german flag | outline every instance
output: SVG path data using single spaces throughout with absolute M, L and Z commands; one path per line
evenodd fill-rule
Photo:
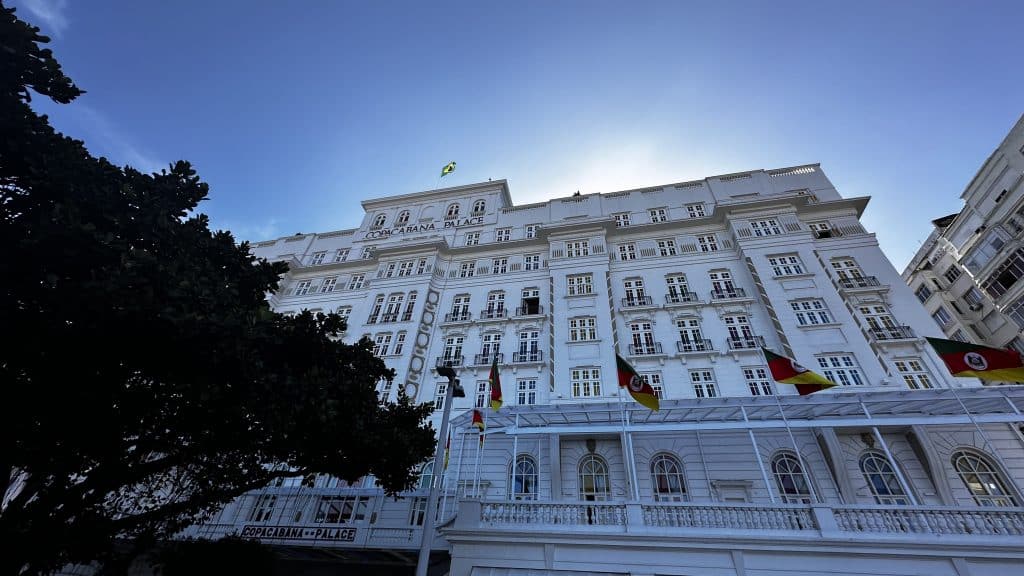
M 802 366 L 790 358 L 778 355 L 766 349 L 762 348 L 767 361 L 773 379 L 778 382 L 795 385 L 799 395 L 806 395 L 836 386 L 835 383 L 816 373 Z
M 616 353 L 617 370 L 619 386 L 624 387 L 628 390 L 633 399 L 642 405 L 652 410 L 657 411 L 660 407 L 659 401 L 653 388 L 636 371 L 627 361 Z
M 1013 350 L 992 348 L 975 344 L 957 341 L 933 338 L 926 338 L 944 362 L 953 376 L 960 377 L 974 377 L 985 380 L 1016 382 L 1024 382 L 1024 362 L 1022 362 L 1021 354 Z

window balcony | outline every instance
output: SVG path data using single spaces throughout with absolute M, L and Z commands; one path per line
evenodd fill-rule
M 871 334 L 876 341 L 911 340 L 916 339 L 916 335 L 911 327 L 907 326 L 895 326 L 883 328 L 871 328 Z
M 460 355 L 458 356 L 445 356 L 437 357 L 435 365 L 438 367 L 461 367 L 464 363 L 464 357 Z
M 495 356 L 496 356 L 499 363 L 503 363 L 503 353 L 492 354 L 476 354 L 474 357 L 474 361 L 473 365 L 481 366 L 482 365 L 490 365 L 493 363 Z
M 693 292 L 678 292 L 673 294 L 667 294 L 665 298 L 667 304 L 695 304 L 700 302 L 697 294 Z
M 444 319 L 444 323 L 468 322 L 471 318 L 471 313 L 467 311 L 462 311 L 460 312 L 452 312 L 445 315 Z
M 681 353 L 687 353 L 708 352 L 713 351 L 713 345 L 710 339 L 702 339 L 698 340 L 689 340 L 677 341 L 677 350 Z
M 520 306 L 516 308 L 516 316 L 529 316 L 542 315 L 544 312 L 543 307 L 539 305 L 533 305 L 531 306 Z
M 490 320 L 503 319 L 507 318 L 507 310 L 502 307 L 500 308 L 492 308 L 486 309 L 481 311 L 479 318 L 482 320 Z
M 638 307 L 653 306 L 653 301 L 651 296 L 643 295 L 641 296 L 636 296 L 629 298 L 623 298 L 620 304 L 624 307 Z
M 874 276 L 864 276 L 862 277 L 840 278 L 838 282 L 840 288 L 847 289 L 871 289 L 888 288 L 884 285 Z
M 639 345 L 635 344 L 630 344 L 628 349 L 630 356 L 651 356 L 663 354 L 662 346 L 661 343 L 654 342 Z
M 753 336 L 751 337 L 731 337 L 727 339 L 727 342 L 729 350 L 755 350 L 765 346 L 764 338 L 760 336 Z
M 711 291 L 711 299 L 714 301 L 741 299 L 747 298 L 747 296 L 744 289 L 738 287 L 734 287 L 727 290 L 715 290 Z
M 520 352 L 515 352 L 513 355 L 513 363 L 535 363 L 543 361 L 543 353 L 539 350 L 530 350 L 532 351 Z

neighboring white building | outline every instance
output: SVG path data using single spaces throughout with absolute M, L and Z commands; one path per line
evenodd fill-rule
M 1020 432 L 1024 391 L 1017 387 L 980 388 L 975 380 L 953 379 L 922 337 L 944 335 L 859 222 L 867 198 L 842 198 L 817 165 L 761 170 L 621 192 L 572 196 L 529 205 L 513 205 L 505 180 L 364 200 L 365 218 L 357 229 L 287 237 L 254 245 L 256 255 L 292 265 L 270 303 L 280 312 L 335 311 L 349 317 L 348 340 L 370 337 L 397 378 L 380 386 L 381 400 L 393 399 L 399 386 L 421 403 L 443 397 L 445 383 L 433 368 L 441 362 L 455 366 L 468 397 L 455 400 L 452 450 L 440 512 L 443 526 L 433 541 L 442 567 L 454 575 L 583 574 L 888 574 L 971 575 L 1012 573 L 1024 560 L 1024 439 Z M 369 479 L 355 487 L 318 477 L 314 486 L 279 485 L 244 495 L 192 534 L 208 537 L 237 532 L 281 547 L 290 556 L 385 566 L 415 560 L 426 493 L 418 490 L 397 501 L 384 496 Z M 791 387 L 772 383 L 760 346 L 794 358 L 842 385 L 832 390 L 800 398 Z M 620 396 L 614 368 L 617 350 L 662 394 L 662 410 L 653 413 Z M 466 411 L 486 398 L 489 364 L 498 353 L 505 406 L 487 413 L 487 435 L 482 451 Z
M 935 228 L 901 275 L 948 338 L 984 344 L 1000 348 L 1012 348 L 1024 354 L 1024 340 L 1020 337 L 1024 326 L 1024 282 L 1017 282 L 1024 274 L 1024 115 L 984 163 L 961 195 L 965 205 L 961 212 L 933 220 Z

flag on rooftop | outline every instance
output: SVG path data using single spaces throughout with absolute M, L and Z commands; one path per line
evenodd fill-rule
M 819 374 L 804 367 L 792 359 L 774 353 L 762 347 L 765 356 L 773 379 L 778 382 L 795 385 L 800 395 L 806 395 L 836 386 L 836 384 Z
M 495 353 L 489 375 L 490 391 L 490 405 L 493 410 L 497 411 L 503 404 L 503 400 L 499 374 L 497 353 Z
M 1024 363 L 1019 352 L 1009 349 L 998 349 L 965 342 L 934 338 L 926 338 L 946 365 L 952 375 L 959 377 L 974 377 L 985 380 L 1024 382 Z
M 452 161 L 447 164 L 443 168 L 441 172 L 441 178 L 455 171 L 456 166 L 456 162 Z
M 616 353 L 616 360 L 619 386 L 626 388 L 634 400 L 644 406 L 652 410 L 657 411 L 660 406 L 656 393 L 647 381 L 641 377 L 631 365 L 627 361 Z

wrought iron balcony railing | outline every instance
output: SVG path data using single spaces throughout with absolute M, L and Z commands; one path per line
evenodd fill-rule
M 677 341 L 677 350 L 681 353 L 703 352 L 712 351 L 713 347 L 711 340 L 707 339 L 701 339 L 697 340 L 687 340 Z
M 453 312 L 445 314 L 444 319 L 444 323 L 465 322 L 471 320 L 471 313 L 468 311 L 460 311 L 458 312 Z
M 715 290 L 711 291 L 711 300 L 724 300 L 746 298 L 746 294 L 744 289 L 737 287 L 732 287 L 734 288 L 723 290 Z
M 503 353 L 499 353 L 495 354 L 491 353 L 492 354 L 476 354 L 474 357 L 474 365 L 490 365 L 494 360 L 495 356 L 497 356 L 497 360 L 499 364 L 503 362 Z
M 763 337 L 759 336 L 753 336 L 751 337 L 731 337 L 727 339 L 728 346 L 730 350 L 740 350 L 757 349 L 762 347 L 765 345 Z
M 872 276 L 862 276 L 864 277 L 841 278 L 838 282 L 840 287 L 845 289 L 872 288 L 881 287 L 882 285 L 876 277 Z
M 543 359 L 543 353 L 539 350 L 532 350 L 534 351 L 518 352 L 513 353 L 513 362 L 518 363 L 541 362 Z
M 458 367 L 463 365 L 464 361 L 464 357 L 460 355 L 458 356 L 445 356 L 437 357 L 436 362 L 436 366 L 440 367 L 444 366 L 451 367 Z
M 666 304 L 674 304 L 695 303 L 699 301 L 697 294 L 692 292 L 686 291 L 688 292 L 679 292 L 672 294 L 671 293 L 666 295 Z
M 480 312 L 480 319 L 502 319 L 507 317 L 507 309 L 503 308 L 493 308 L 485 309 Z
M 636 344 L 630 344 L 628 349 L 631 356 L 643 356 L 658 355 L 663 353 L 662 347 L 661 343 L 654 342 L 652 343 L 647 343 L 638 345 Z
M 884 341 L 896 340 L 915 339 L 916 335 L 911 327 L 907 326 L 892 326 L 894 327 L 876 328 L 872 328 L 871 333 L 875 340 Z
M 532 306 L 520 306 L 516 308 L 516 316 L 523 316 L 540 315 L 544 313 L 542 306 L 538 305 L 534 305 Z
M 651 296 L 644 295 L 640 296 L 635 296 L 621 299 L 622 307 L 634 307 L 651 306 L 654 304 Z

